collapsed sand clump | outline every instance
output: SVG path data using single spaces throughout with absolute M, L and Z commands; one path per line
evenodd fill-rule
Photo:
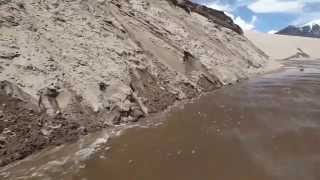
M 0 166 L 25 157 L 35 151 L 50 145 L 54 145 L 74 140 L 78 137 L 92 131 L 126 123 L 134 122 L 151 113 L 162 111 L 178 100 L 193 98 L 203 93 L 237 81 L 263 71 L 268 61 L 267 56 L 244 37 L 240 28 L 221 12 L 200 7 L 195 8 L 193 3 L 177 6 L 166 0 L 98 0 L 87 1 L 79 0 L 66 1 L 52 0 L 0 0 L 0 79 L 1 83 L 0 94 L 1 105 L 0 142 Z M 189 7 L 188 13 L 184 7 Z

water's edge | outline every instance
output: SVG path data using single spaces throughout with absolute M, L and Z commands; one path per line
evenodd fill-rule
M 31 156 L 26 159 L 6 167 L 0 170 L 0 176 L 11 179 L 18 178 L 24 179 L 50 177 L 54 179 L 58 177 L 65 179 L 85 178 L 92 179 L 93 177 L 98 178 L 90 173 L 82 173 L 88 171 L 88 166 L 92 166 L 93 160 L 98 164 L 106 159 L 106 154 L 114 155 L 113 147 L 118 149 L 121 145 L 117 141 L 122 141 L 126 138 L 124 145 L 130 141 L 139 142 L 136 138 L 128 139 L 128 134 L 132 133 L 138 136 L 142 132 L 133 127 L 152 129 L 153 130 L 145 130 L 150 137 L 150 131 L 158 132 L 155 127 L 165 128 L 171 123 L 163 120 L 172 118 L 173 114 L 181 114 L 181 111 L 198 111 L 200 119 L 203 118 L 207 121 L 203 114 L 207 114 L 205 110 L 195 107 L 198 105 L 205 109 L 201 103 L 204 99 L 210 99 L 210 97 L 221 95 L 234 98 L 233 93 L 238 92 L 240 95 L 244 91 L 249 94 L 248 87 L 254 87 L 252 94 L 258 91 L 262 94 L 260 98 L 264 95 L 269 95 L 262 89 L 271 87 L 273 88 L 278 86 L 277 81 L 283 83 L 281 78 L 289 81 L 290 77 L 295 78 L 301 73 L 312 76 L 306 78 L 313 79 L 312 74 L 318 75 L 319 67 L 319 62 L 315 61 L 309 61 L 305 62 L 299 61 L 287 61 L 284 70 L 271 73 L 243 82 L 231 87 L 226 87 L 211 93 L 206 94 L 189 102 L 179 102 L 164 112 L 154 115 L 135 125 L 126 127 L 121 126 L 91 135 L 84 138 L 74 144 L 57 147 L 50 150 L 46 150 Z M 221 133 L 225 127 L 220 127 L 218 131 L 215 129 L 216 133 Z M 126 130 L 123 137 L 115 138 L 120 134 Z M 197 152 L 196 148 L 190 151 L 192 155 Z M 258 174 L 246 177 L 258 177 L 262 174 L 257 173 Z M 232 134 L 237 133 L 241 137 L 241 132 L 232 132 Z M 195 114 L 188 112 L 191 117 Z M 226 118 L 222 113 L 221 118 Z M 142 179 L 146 178 L 143 176 L 139 176 Z M 115 158 L 109 161 L 114 162 Z M 95 175 L 100 173 L 95 171 Z M 206 105 L 213 106 L 211 103 Z M 170 124 L 178 123 L 176 121 Z M 220 142 L 223 146 L 224 142 Z M 111 151 L 109 143 L 111 143 Z M 111 163 L 109 168 L 113 166 Z M 209 108 L 208 112 L 212 111 Z M 129 164 L 132 162 L 129 159 Z M 106 166 L 110 165 L 107 162 Z M 317 107 L 318 103 L 314 105 Z M 118 157 L 116 154 L 114 158 Z M 101 174 L 105 175 L 102 171 Z M 209 175 L 205 177 L 211 177 Z

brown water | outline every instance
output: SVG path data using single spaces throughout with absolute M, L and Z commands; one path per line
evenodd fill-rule
M 107 151 L 103 148 L 88 159 L 77 165 L 81 168 L 74 172 L 68 165 L 64 164 L 62 168 L 53 170 L 45 176 L 55 179 L 94 180 L 320 180 L 320 60 L 314 61 L 291 61 L 286 63 L 285 70 L 216 91 L 181 107 L 174 109 L 164 117 L 167 121 L 160 125 L 148 128 L 133 128 L 126 131 L 120 136 L 109 141 L 108 145 L 112 148 Z M 11 175 L 22 173 L 15 167 L 9 169 Z M 37 165 L 39 161 L 33 161 L 28 167 L 32 169 L 32 165 Z M 39 178 L 34 177 L 30 179 L 44 179 L 44 175 Z M 22 163 L 19 168 L 27 166 Z

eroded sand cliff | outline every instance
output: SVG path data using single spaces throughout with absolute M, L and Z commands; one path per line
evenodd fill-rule
M 55 145 L 74 140 L 80 136 L 99 129 L 136 121 L 146 115 L 164 110 L 178 100 L 193 98 L 203 93 L 248 77 L 253 74 L 263 72 L 268 62 L 267 56 L 244 37 L 240 28 L 221 12 L 213 10 L 185 1 L 163 0 L 67 0 L 0 0 L 0 129 L 0 166 L 16 160 L 21 159 L 35 151 L 50 145 Z

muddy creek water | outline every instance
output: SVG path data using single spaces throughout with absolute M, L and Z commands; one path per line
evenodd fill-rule
M 62 167 L 40 177 L 24 174 L 24 179 L 58 179 L 91 180 L 194 180 L 306 180 L 320 180 L 320 60 L 308 61 L 297 60 L 285 62 L 285 67 L 283 71 L 270 74 L 229 87 L 224 88 L 200 98 L 179 108 L 174 108 L 164 116 L 166 120 L 160 125 L 147 128 L 132 128 L 126 131 L 120 136 L 110 140 L 107 145 L 111 147 L 110 149 L 102 148 L 77 166 L 81 166 L 77 171 L 69 170 L 65 163 Z M 31 169 L 42 161 L 40 157 L 38 161 L 22 163 L 14 167 L 8 169 L 7 178 L 18 178 L 22 167 Z

